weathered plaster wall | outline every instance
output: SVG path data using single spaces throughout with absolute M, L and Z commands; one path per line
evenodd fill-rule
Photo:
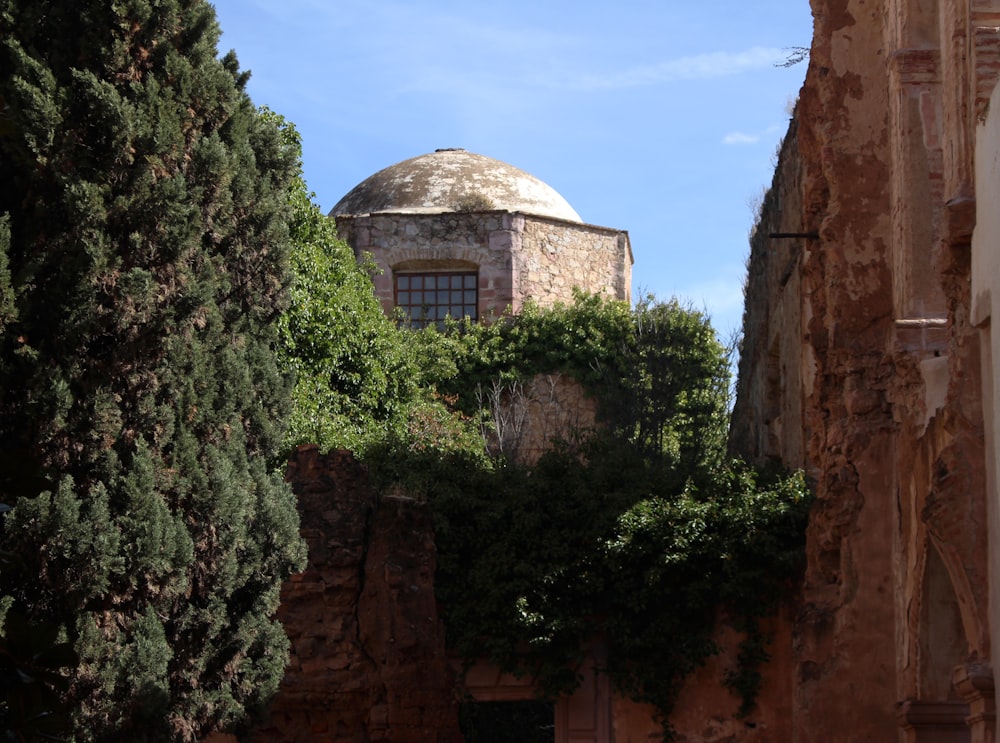
M 983 421 L 984 379 L 988 411 L 995 392 L 989 339 L 988 277 L 977 295 L 969 290 L 977 272 L 969 244 L 977 217 L 996 210 L 997 187 L 983 171 L 986 151 L 971 138 L 985 105 L 983 88 L 996 82 L 998 3 L 986 0 L 886 0 L 813 0 L 815 34 L 807 76 L 798 103 L 796 140 L 783 149 L 767 229 L 813 233 L 792 246 L 754 244 L 748 286 L 747 332 L 732 445 L 754 458 L 776 457 L 793 466 L 803 465 L 815 482 L 816 500 L 807 535 L 807 568 L 794 629 L 794 667 L 767 671 L 794 673 L 793 742 L 830 740 L 829 721 L 846 721 L 841 740 L 993 741 L 989 559 L 997 550 L 987 531 L 988 484 Z M 983 272 L 994 272 L 992 227 L 976 227 L 983 245 Z
M 994 208 L 980 209 L 972 239 L 972 321 L 980 330 L 982 354 L 983 399 L 988 505 L 989 575 L 994 585 L 1000 576 L 1000 527 L 1000 492 L 998 488 L 998 463 L 1000 459 L 1000 408 L 1000 339 L 993 324 L 993 315 L 1000 312 L 997 303 L 1000 299 L 1000 209 L 996 208 L 996 195 L 1000 195 L 1000 87 L 996 87 L 989 101 L 988 114 L 981 119 L 976 134 L 976 152 L 975 190 L 985 198 L 990 194 Z M 992 638 L 1000 637 L 1000 599 L 995 592 L 990 596 L 989 615 L 989 628 Z M 992 644 L 992 664 L 994 668 L 1000 667 L 1000 642 Z
M 892 325 L 892 281 L 887 261 L 890 229 L 887 79 L 882 36 L 885 6 L 856 0 L 814 3 L 815 33 L 809 72 L 799 100 L 799 138 L 803 168 L 803 228 L 820 233 L 803 255 L 804 335 L 815 370 L 815 384 L 804 395 L 805 458 L 816 481 L 816 503 L 807 536 L 807 567 L 799 625 L 793 738 L 804 743 L 826 741 L 829 731 L 817 727 L 815 720 L 849 720 L 852 740 L 895 739 L 896 661 L 892 632 L 895 626 L 893 538 L 897 504 L 893 498 L 891 420 L 885 393 L 893 370 L 885 352 Z
M 742 718 L 739 714 L 740 699 L 725 687 L 726 674 L 735 668 L 741 635 L 723 623 L 715 638 L 721 652 L 691 674 L 679 697 L 671 721 L 678 733 L 677 743 L 767 743 L 792 741 L 794 686 L 793 622 L 796 608 L 789 606 L 763 624 L 762 628 L 771 638 L 769 662 L 761 668 L 763 678 L 755 709 Z
M 523 383 L 501 383 L 498 379 L 493 387 L 483 390 L 483 400 L 490 414 L 482 429 L 490 453 L 516 463 L 533 463 L 557 441 L 577 442 L 594 430 L 597 413 L 597 400 L 589 395 L 577 379 L 559 374 L 541 374 Z
M 623 231 L 512 212 L 490 211 L 431 214 L 390 213 L 337 217 L 337 231 L 359 256 L 369 252 L 384 272 L 374 278 L 376 293 L 388 313 L 394 307 L 393 270 L 479 270 L 479 317 L 487 319 L 501 315 L 509 306 L 516 312 L 529 297 L 542 306 L 571 301 L 573 288 L 628 301 L 630 294 L 632 255 L 627 233 Z

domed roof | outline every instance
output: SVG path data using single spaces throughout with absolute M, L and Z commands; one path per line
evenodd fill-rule
M 379 171 L 362 182 L 339 201 L 330 212 L 331 216 L 354 215 L 380 212 L 433 213 L 497 209 L 578 222 L 582 219 L 562 196 L 544 182 L 517 168 L 497 160 L 460 149 L 443 149 L 403 161 Z

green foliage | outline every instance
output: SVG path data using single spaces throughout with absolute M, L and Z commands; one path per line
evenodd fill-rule
M 236 725 L 264 702 L 280 680 L 288 643 L 274 617 L 280 583 L 304 558 L 292 493 L 267 463 L 281 445 L 290 392 L 273 353 L 279 339 L 276 318 L 287 302 L 289 190 L 296 173 L 296 154 L 273 121 L 255 111 L 233 54 L 217 59 L 218 31 L 211 6 L 202 0 L 138 0 L 84 4 L 62 0 L 0 0 L 0 106 L 0 480 L 0 500 L 12 507 L 0 521 L 0 596 L 32 628 L 53 628 L 72 646 L 80 662 L 59 672 L 67 682 L 60 702 L 71 711 L 77 740 L 195 740 L 208 729 Z
M 0 219 L 0 336 L 4 333 L 6 326 L 16 318 L 15 298 L 10 275 L 8 253 L 10 249 L 10 236 L 9 215 L 2 215 Z
M 485 211 L 495 209 L 495 204 L 489 197 L 484 194 L 475 192 L 471 192 L 460 197 L 454 207 L 455 211 L 466 212 Z
M 610 404 L 605 406 L 608 418 L 617 434 L 650 456 L 668 455 L 688 477 L 699 477 L 718 466 L 725 447 L 729 374 L 727 354 L 705 315 L 680 306 L 677 302 L 657 303 L 648 298 L 637 306 L 633 317 L 634 331 L 623 357 L 624 365 L 619 376 L 608 380 L 613 387 L 605 397 Z
M 597 400 L 601 424 L 593 436 L 553 442 L 551 450 L 535 462 L 483 458 L 483 441 L 443 448 L 440 426 L 430 447 L 414 442 L 418 429 L 368 457 L 378 484 L 427 498 L 434 508 L 438 557 L 436 592 L 444 611 L 449 644 L 465 658 L 489 658 L 506 671 L 534 676 L 547 696 L 566 693 L 575 688 L 585 649 L 597 640 L 608 649 L 605 670 L 620 693 L 654 704 L 666 719 L 684 677 L 718 650 L 712 642 L 718 618 L 727 617 L 744 635 L 739 661 L 725 681 L 751 709 L 759 680 L 757 666 L 768 656 L 759 623 L 786 594 L 799 569 L 809 493 L 801 476 L 763 475 L 725 457 L 728 383 L 727 355 L 704 316 L 674 302 L 643 301 L 636 309 L 582 294 L 572 305 L 543 309 L 532 306 L 493 325 L 452 324 L 442 333 L 427 329 L 410 337 L 424 385 L 435 387 L 471 423 L 484 419 L 482 388 L 494 381 L 525 381 L 537 374 L 556 372 L 578 379 Z
M 325 450 L 346 447 L 361 452 L 390 425 L 405 418 L 404 405 L 414 394 L 405 347 L 392 321 L 386 317 L 372 290 L 371 273 L 376 268 L 370 262 L 359 264 L 348 245 L 337 238 L 333 221 L 325 217 L 313 201 L 300 174 L 289 189 L 292 284 L 289 307 L 279 320 L 281 343 L 279 351 L 282 364 L 294 377 L 293 407 L 286 436 L 286 450 L 300 443 L 315 443 Z M 296 152 L 301 151 L 295 128 L 273 113 L 264 114 L 276 122 Z
M 446 393 L 458 395 L 459 405 L 468 410 L 475 407 L 477 389 L 496 380 L 526 380 L 537 374 L 557 371 L 572 376 L 592 388 L 601 382 L 623 375 L 628 361 L 625 356 L 633 338 L 633 315 L 627 303 L 605 300 L 595 295 L 578 294 L 573 304 L 543 309 L 529 302 L 517 316 L 505 316 L 493 324 L 451 323 L 447 333 L 422 333 L 414 337 L 420 368 L 426 369 L 423 381 Z

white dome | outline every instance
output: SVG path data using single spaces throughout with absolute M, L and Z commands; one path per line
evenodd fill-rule
M 561 195 L 545 183 L 524 171 L 500 161 L 460 149 L 443 149 L 400 162 L 374 174 L 355 187 L 334 206 L 330 213 L 333 217 L 384 212 L 411 213 L 439 213 L 462 210 L 502 210 L 555 218 L 566 221 L 582 222 L 581 218 Z

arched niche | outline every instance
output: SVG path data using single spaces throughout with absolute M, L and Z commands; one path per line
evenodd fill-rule
M 937 548 L 931 543 L 927 547 L 921 593 L 919 661 L 920 698 L 928 700 L 956 700 L 960 698 L 951 685 L 954 668 L 967 660 L 970 650 L 965 630 L 960 603 L 947 567 Z

